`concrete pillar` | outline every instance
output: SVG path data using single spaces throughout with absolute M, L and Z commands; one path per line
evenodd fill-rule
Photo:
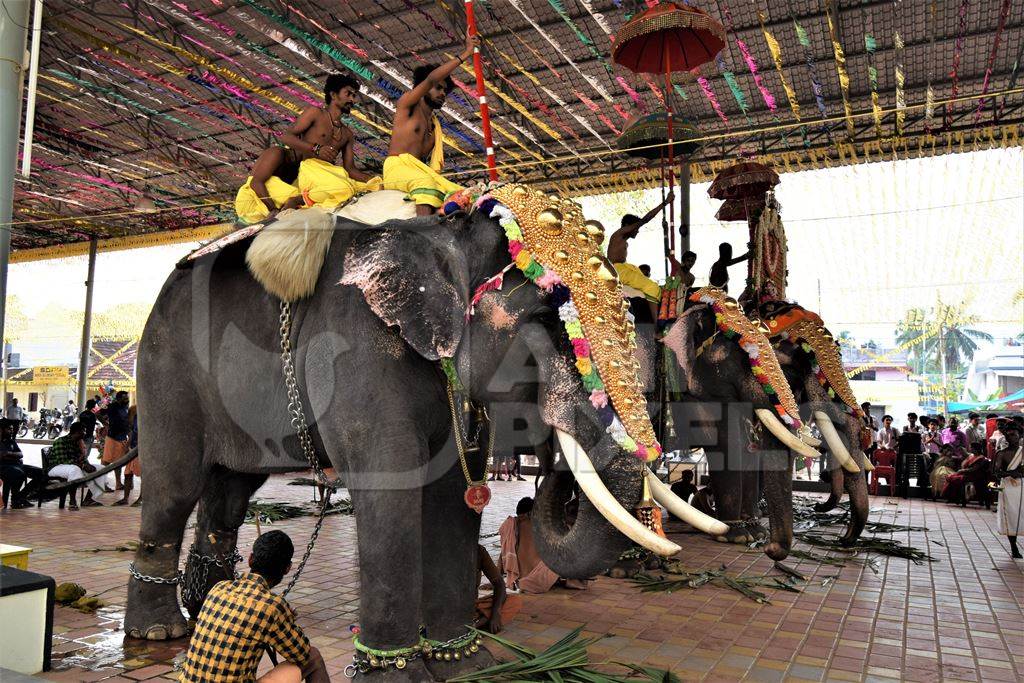
M 89 364 L 91 347 L 91 325 L 92 307 L 95 277 L 95 268 L 97 252 L 97 237 L 92 237 L 90 241 L 88 268 L 88 275 L 86 283 L 86 292 L 85 311 L 83 325 L 81 350 L 78 374 L 78 383 L 77 404 L 81 412 L 84 408 L 87 397 L 86 383 Z
M 0 340 L 4 340 L 8 266 L 11 238 L 10 228 L 13 212 L 14 182 L 19 141 L 26 38 L 30 4 L 29 0 L 3 0 L 3 10 L 0 14 Z

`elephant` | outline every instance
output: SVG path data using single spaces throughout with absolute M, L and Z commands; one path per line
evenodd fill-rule
M 623 380 L 604 376 L 611 402 L 601 406 L 581 379 L 579 345 L 569 339 L 550 285 L 513 266 L 507 217 L 491 204 L 446 216 L 384 221 L 375 226 L 326 213 L 315 224 L 307 209 L 277 219 L 304 240 L 323 243 L 322 265 L 310 280 L 310 292 L 285 306 L 246 265 L 263 233 L 204 254 L 171 273 L 154 305 L 138 348 L 140 446 L 149 489 L 143 505 L 138 549 L 132 565 L 124 627 L 128 636 L 167 640 L 187 634 L 174 585 L 186 520 L 198 504 L 196 540 L 182 581 L 201 599 L 213 582 L 231 576 L 237 533 L 250 497 L 271 474 L 310 467 L 289 406 L 289 376 L 282 363 L 282 346 L 290 343 L 296 390 L 316 460 L 342 474 L 356 510 L 360 573 L 360 642 L 378 650 L 419 645 L 422 625 L 428 638 L 442 642 L 464 635 L 473 614 L 480 515 L 464 503 L 467 480 L 451 435 L 458 411 L 449 391 L 454 374 L 472 403 L 489 408 L 496 435 L 513 412 L 530 424 L 525 439 L 538 444 L 554 429 L 563 454 L 538 491 L 533 516 L 535 543 L 544 562 L 562 577 L 587 578 L 607 569 L 633 541 L 663 556 L 679 548 L 644 525 L 630 513 L 641 501 L 645 468 L 639 436 L 633 453 L 612 426 L 653 432 L 633 382 L 629 323 L 603 292 L 617 292 L 599 255 L 600 236 L 586 233 L 578 208 L 564 202 L 537 214 L 535 204 L 553 201 L 516 185 L 505 205 L 529 192 L 531 202 L 518 207 L 534 230 L 538 220 L 546 241 L 562 239 L 569 247 L 553 250 L 553 261 L 579 257 L 580 269 L 565 276 L 581 314 L 614 326 L 615 335 L 591 337 L 589 345 L 613 354 Z M 382 680 L 441 680 L 472 664 L 412 656 L 404 668 L 370 672 Z M 581 490 L 576 520 L 566 520 L 565 504 L 576 487 Z M 486 465 L 467 450 L 466 469 L 478 474 Z
M 756 315 L 761 325 L 770 330 L 772 345 L 805 420 L 814 420 L 827 444 L 830 453 L 828 474 L 831 490 L 829 499 L 815 506 L 818 511 L 828 511 L 834 508 L 845 491 L 851 502 L 850 522 L 840 542 L 851 544 L 858 539 L 867 521 L 869 505 L 865 468 L 871 469 L 870 462 L 862 450 L 861 437 L 863 425 L 861 413 L 844 371 L 838 346 L 818 316 L 795 303 L 773 301 L 760 304 Z
M 709 288 L 697 292 L 663 341 L 672 350 L 681 369 L 681 399 L 669 404 L 681 448 L 703 446 L 708 454 L 711 484 L 718 518 L 728 525 L 727 532 L 715 535 L 717 540 L 746 543 L 767 537 L 759 522 L 762 487 L 768 507 L 770 537 L 763 551 L 775 561 L 787 558 L 792 544 L 792 453 L 817 456 L 816 440 L 789 431 L 796 423 L 797 407 L 765 334 L 745 317 L 735 301 L 725 298 L 722 291 Z M 743 338 L 731 336 L 719 329 L 719 319 L 724 315 L 745 331 Z M 768 378 L 769 392 L 753 372 L 750 345 L 757 341 L 759 376 Z M 783 404 L 788 410 L 777 410 Z

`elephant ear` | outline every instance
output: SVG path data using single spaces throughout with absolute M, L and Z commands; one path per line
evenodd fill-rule
M 453 357 L 463 332 L 468 302 L 469 277 L 464 254 L 457 244 L 452 230 L 436 225 L 424 228 L 421 221 L 386 224 L 379 229 L 356 232 L 345 255 L 344 274 L 339 284 L 358 286 L 370 308 L 386 325 L 398 327 L 401 337 L 420 355 L 430 360 Z

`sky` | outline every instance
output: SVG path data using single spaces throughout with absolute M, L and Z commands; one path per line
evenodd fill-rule
M 976 326 L 1003 340 L 1024 330 L 1024 299 L 1012 300 L 1024 286 L 1024 149 L 1010 148 L 783 174 L 776 191 L 788 240 L 789 297 L 821 315 L 834 335 L 848 329 L 858 341 L 874 340 L 884 347 L 892 343 L 896 324 L 912 306 L 931 307 L 939 297 L 946 304 L 962 304 L 980 320 Z M 94 309 L 99 312 L 121 303 L 152 304 L 175 262 L 198 245 L 182 244 L 98 255 Z M 8 293 L 18 297 L 29 316 L 51 305 L 84 308 L 87 257 L 83 257 L 10 265 Z M 720 223 L 713 217 L 722 202 L 707 197 L 707 182 L 691 187 L 691 249 L 699 255 L 693 271 L 699 284 L 705 283 L 720 242 L 731 242 L 736 254 L 743 253 L 748 236 L 745 223 Z M 585 216 L 602 221 L 610 235 L 624 212 L 643 213 L 659 202 L 659 192 L 653 190 L 581 199 Z M 80 340 L 76 335 L 62 334 L 17 345 L 24 365 L 74 362 Z M 663 274 L 661 223 L 657 218 L 631 243 L 630 262 L 651 264 L 656 279 Z M 734 293 L 741 291 L 745 263 L 730 269 Z

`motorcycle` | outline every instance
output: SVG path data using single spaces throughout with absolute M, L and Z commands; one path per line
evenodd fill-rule
M 40 419 L 33 431 L 33 438 L 40 439 L 47 438 L 52 440 L 57 438 L 60 434 L 63 428 L 63 419 L 60 411 L 42 408 L 40 411 Z

